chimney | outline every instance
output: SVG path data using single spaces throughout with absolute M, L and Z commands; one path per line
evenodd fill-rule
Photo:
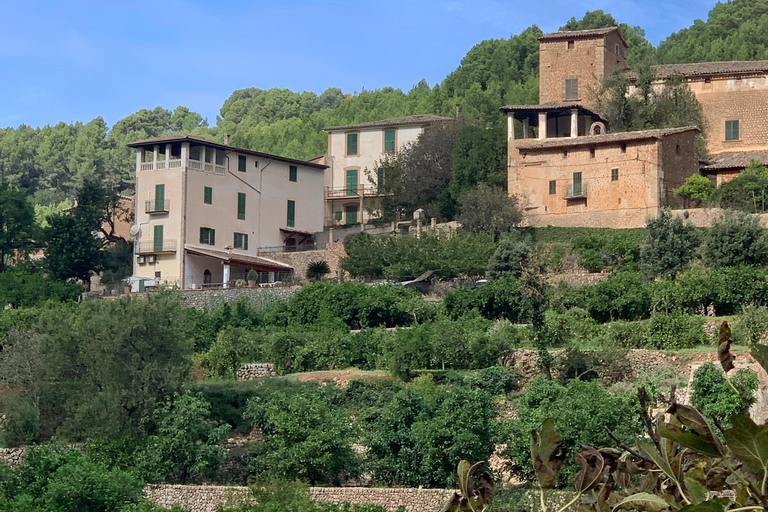
M 225 134 L 224 141 L 224 145 L 230 146 L 230 134 Z

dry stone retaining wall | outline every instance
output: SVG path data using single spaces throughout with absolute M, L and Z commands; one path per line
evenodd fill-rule
M 279 300 L 287 300 L 297 293 L 302 288 L 299 286 L 291 286 L 289 287 L 259 288 L 236 288 L 218 289 L 184 290 L 182 293 L 182 300 L 186 306 L 198 309 L 215 308 L 225 303 L 230 303 L 242 298 L 246 298 L 255 305 L 266 305 Z
M 310 487 L 310 496 L 317 501 L 340 504 L 345 502 L 353 504 L 374 504 L 379 505 L 392 512 L 402 507 L 408 512 L 439 512 L 453 494 L 454 490 L 438 489 L 377 488 L 350 487 Z M 144 490 L 145 496 L 166 509 L 176 504 L 194 512 L 215 512 L 218 505 L 235 505 L 253 502 L 248 487 L 211 486 L 156 485 L 149 485 Z
M 10 467 L 14 467 L 20 464 L 24 455 L 26 451 L 26 447 L 22 446 L 21 447 L 11 448 L 0 448 L 0 463 L 4 464 Z
M 273 376 L 275 375 L 274 367 L 272 363 L 254 363 L 250 364 L 245 364 L 238 369 L 236 373 L 236 379 L 239 381 L 253 380 L 255 379 Z

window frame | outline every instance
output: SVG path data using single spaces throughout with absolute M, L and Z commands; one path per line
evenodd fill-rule
M 208 186 L 204 186 L 204 195 L 203 200 L 204 204 L 212 205 L 212 196 L 213 188 Z
M 247 157 L 244 155 L 238 155 L 238 171 L 241 172 L 246 172 L 247 170 Z
M 619 179 L 619 168 L 617 167 L 611 169 L 611 181 L 618 181 Z
M 237 199 L 237 220 L 246 220 L 246 194 L 242 192 L 238 192 Z
M 215 246 L 215 229 L 207 227 L 200 226 L 200 232 L 199 243 L 205 245 L 210 245 Z
M 289 181 L 292 182 L 297 182 L 298 176 L 298 166 L 294 165 L 289 165 Z
M 351 131 L 349 132 L 345 132 L 345 156 L 359 156 L 360 146 L 360 131 Z M 350 136 L 355 135 L 355 153 L 350 153 L 349 149 L 350 143 L 349 145 Z
M 286 204 L 287 208 L 286 215 L 286 226 L 291 228 L 295 227 L 296 211 L 296 201 L 294 200 L 288 199 Z
M 387 128 L 382 131 L 382 143 L 383 153 L 388 154 L 392 154 L 396 152 L 397 146 L 397 128 Z M 388 131 L 392 133 L 392 138 L 391 142 L 392 146 L 390 150 L 388 150 L 387 145 L 387 135 Z
M 569 101 L 579 100 L 579 89 L 578 78 L 570 77 L 564 79 L 564 100 Z M 572 85 L 573 95 L 569 95 L 569 81 Z
M 736 141 L 740 141 L 740 123 L 738 119 L 733 120 L 726 120 L 724 128 L 724 140 L 728 142 Z M 735 138 L 734 135 L 734 125 L 735 127 Z M 730 131 L 729 128 L 729 123 L 730 125 Z
M 244 233 L 234 232 L 233 241 L 233 248 L 236 249 L 248 251 L 248 234 Z
M 557 181 L 555 180 L 550 180 L 549 183 L 549 195 L 556 195 L 557 193 Z

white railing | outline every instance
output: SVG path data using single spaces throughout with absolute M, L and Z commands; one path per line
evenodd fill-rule
M 169 168 L 180 168 L 181 166 L 181 160 L 179 159 L 177 160 L 173 160 L 169 161 Z
M 203 163 L 198 161 L 193 160 L 189 160 L 188 165 L 189 169 L 199 170 L 203 170 Z
M 226 171 L 226 168 L 223 166 L 216 165 L 214 170 L 214 174 L 220 175 L 224 175 Z
M 141 163 L 140 168 L 141 171 L 145 171 L 152 170 L 154 169 L 154 165 L 153 162 L 149 162 L 147 163 Z
M 202 171 L 219 175 L 225 175 L 227 167 L 189 159 L 188 162 L 188 166 L 190 169 Z M 140 171 L 162 170 L 169 168 L 182 168 L 182 159 L 176 159 L 175 160 L 165 161 L 158 161 L 156 167 L 154 162 L 140 163 Z
M 157 170 L 161 170 L 166 168 L 166 162 L 164 161 L 158 161 L 157 164 Z

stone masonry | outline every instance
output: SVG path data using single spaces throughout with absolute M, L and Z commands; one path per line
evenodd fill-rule
M 439 512 L 443 506 L 453 495 L 454 490 L 438 489 L 377 488 L 348 487 L 311 487 L 309 490 L 311 498 L 319 502 L 380 505 L 390 512 L 402 507 L 408 512 Z M 149 485 L 144 490 L 145 496 L 162 507 L 169 508 L 174 505 L 179 505 L 193 512 L 215 512 L 219 504 L 232 506 L 253 502 L 248 487 L 212 486 L 157 485 Z
M 238 369 L 236 373 L 236 380 L 241 381 L 252 380 L 266 377 L 275 376 L 274 366 L 270 363 L 252 363 L 250 364 L 245 364 Z
M 297 281 L 305 281 L 306 272 L 309 264 L 313 262 L 322 261 L 326 261 L 329 265 L 331 272 L 325 278 L 339 279 L 343 278 L 342 259 L 347 256 L 342 243 L 329 243 L 325 250 L 319 250 L 295 252 L 273 253 L 266 255 L 271 259 L 290 265 L 294 268 L 294 276 Z

